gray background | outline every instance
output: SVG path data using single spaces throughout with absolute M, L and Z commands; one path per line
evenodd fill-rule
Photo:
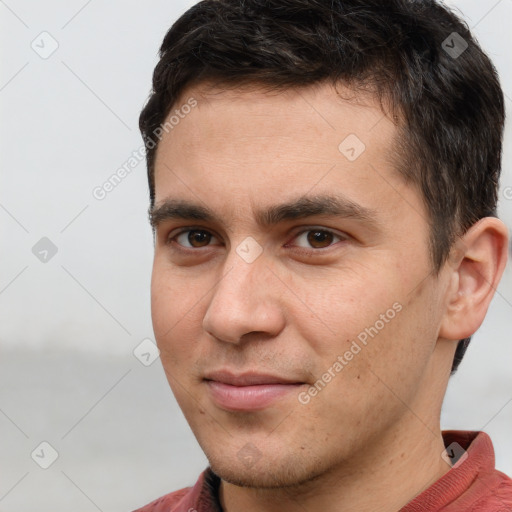
M 165 493 L 192 483 L 207 463 L 170 392 L 159 359 L 146 368 L 132 353 L 145 338 L 152 338 L 149 299 L 152 240 L 146 214 L 149 198 L 143 161 L 102 201 L 95 199 L 91 191 L 102 184 L 142 146 L 136 120 L 148 94 L 159 43 L 172 22 L 194 2 L 154 0 L 147 1 L 53 0 L 44 1 L 0 0 L 0 117 L 0 227 L 0 512 L 32 510 L 129 511 Z M 459 373 L 451 380 L 443 412 L 443 428 L 485 429 L 494 440 L 498 468 L 512 475 L 512 366 L 512 272 L 509 264 L 484 324 L 475 337 Z M 449 3 L 459 8 L 500 71 L 509 113 L 512 106 L 512 66 L 510 61 L 512 0 L 458 0 Z M 500 206 L 501 218 L 512 227 L 512 146 L 510 123 L 507 129 Z M 45 236 L 59 251 L 42 263 L 31 250 Z M 50 461 L 51 452 L 39 444 L 46 440 L 58 453 L 58 458 L 46 471 L 37 465 Z M 52 49 L 52 44 L 59 47 L 47 59 L 39 56 Z

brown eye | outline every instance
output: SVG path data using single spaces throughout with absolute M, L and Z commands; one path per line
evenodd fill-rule
M 207 231 L 203 230 L 185 230 L 177 235 L 175 238 L 177 243 L 182 246 L 188 248 L 198 248 L 207 247 L 215 237 Z
M 204 231 L 190 231 L 188 235 L 188 240 L 192 247 L 202 247 L 206 245 L 210 242 L 211 238 L 210 234 Z
M 313 231 L 309 231 L 307 238 L 308 242 L 312 247 L 317 248 L 322 248 L 327 247 L 332 244 L 333 238 L 333 234 L 330 232 L 318 230 Z
M 346 239 L 341 235 L 339 235 L 329 230 L 321 229 L 310 229 L 299 233 L 296 237 L 296 243 L 298 247 L 309 249 L 323 249 L 335 244 L 333 243 Z

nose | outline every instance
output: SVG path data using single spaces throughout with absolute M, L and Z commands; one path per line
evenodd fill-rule
M 227 257 L 223 269 L 223 276 L 212 291 L 212 295 L 203 320 L 203 329 L 219 340 L 231 343 L 241 343 L 245 335 L 257 333 L 266 338 L 277 336 L 284 326 L 285 318 L 279 299 L 283 292 L 283 284 L 268 266 L 264 253 L 255 261 L 248 263 L 234 251 Z

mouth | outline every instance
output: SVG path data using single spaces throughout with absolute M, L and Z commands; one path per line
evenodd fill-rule
M 307 384 L 298 380 L 283 378 L 278 376 L 253 372 L 238 374 L 225 371 L 209 373 L 204 379 L 209 391 L 210 397 L 217 406 L 223 409 L 233 411 L 252 411 L 264 409 L 292 393 L 297 393 L 300 387 Z

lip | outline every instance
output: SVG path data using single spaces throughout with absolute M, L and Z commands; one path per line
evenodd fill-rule
M 219 371 L 208 374 L 205 379 L 211 398 L 220 408 L 233 411 L 248 411 L 264 409 L 292 392 L 296 392 L 299 387 L 306 383 L 273 375 L 253 372 L 248 372 L 241 374 L 235 374 L 225 371 Z

